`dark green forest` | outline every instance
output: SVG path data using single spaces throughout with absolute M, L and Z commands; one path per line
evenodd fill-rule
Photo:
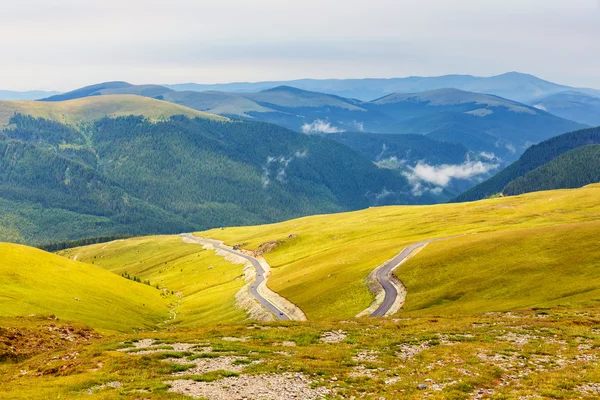
M 502 193 L 507 185 L 518 178 L 523 177 L 530 172 L 555 159 L 561 155 L 571 150 L 584 146 L 594 144 L 600 144 L 600 127 L 596 128 L 586 129 L 560 135 L 530 147 L 518 160 L 493 177 L 485 181 L 462 194 L 452 201 L 459 202 L 472 201 L 486 198 L 496 194 Z M 576 181 L 585 181 L 584 176 L 589 176 L 588 172 L 593 175 L 593 171 L 598 167 L 592 164 L 584 165 L 580 171 L 573 171 L 581 176 L 581 178 L 572 178 Z M 538 178 L 546 182 L 550 182 L 551 178 L 543 178 L 538 175 Z M 560 188 L 564 186 L 558 186 L 556 187 L 548 187 L 548 189 Z
M 553 160 L 517 179 L 508 184 L 503 191 L 503 195 L 515 195 L 537 191 L 556 189 L 575 188 L 581 187 L 593 183 L 600 182 L 600 145 L 587 145 L 571 150 L 559 156 Z
M 434 202 L 435 198 L 414 198 L 410 193 L 410 185 L 399 172 L 378 168 L 369 160 L 346 146 L 324 137 L 300 134 L 272 124 L 246 121 L 221 122 L 177 116 L 155 124 L 141 117 L 106 118 L 88 126 L 75 128 L 54 122 L 16 114 L 0 137 L 0 240 L 38 244 L 102 236 L 184 232 L 215 227 L 273 222 L 305 215 L 359 209 L 374 205 Z

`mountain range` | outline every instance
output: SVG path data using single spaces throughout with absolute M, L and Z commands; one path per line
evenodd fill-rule
M 414 76 L 403 78 L 377 79 L 306 79 L 286 81 L 274 81 L 250 83 L 200 84 L 193 83 L 170 85 L 164 85 L 177 91 L 220 91 L 242 93 L 256 92 L 279 86 L 292 86 L 304 90 L 320 92 L 367 101 L 382 97 L 395 92 L 406 93 L 413 93 L 448 88 L 454 88 L 472 92 L 491 94 L 521 102 L 528 103 L 552 94 L 573 90 L 595 96 L 600 96 L 600 90 L 585 88 L 576 88 L 547 81 L 532 75 L 516 72 L 510 72 L 504 74 L 488 77 L 481 77 L 469 75 L 445 75 L 437 77 L 426 77 Z
M 394 93 L 373 101 L 367 102 L 321 93 L 307 91 L 287 86 L 282 86 L 255 93 L 240 93 L 176 91 L 157 85 L 132 85 L 125 82 L 111 82 L 82 88 L 68 93 L 44 99 L 47 103 L 96 96 L 124 94 L 145 96 L 181 105 L 201 111 L 228 117 L 274 123 L 296 131 L 311 134 L 325 134 L 352 131 L 393 134 L 422 134 L 434 139 L 460 144 L 477 153 L 485 152 L 505 161 L 514 161 L 530 145 L 562 133 L 582 128 L 586 125 L 561 118 L 534 107 L 492 95 L 468 92 L 456 89 L 441 89 L 415 94 Z
M 593 126 L 600 126 L 600 96 L 596 97 L 588 94 L 576 91 L 565 91 L 545 97 L 531 103 L 534 107 L 551 113 L 560 117 Z

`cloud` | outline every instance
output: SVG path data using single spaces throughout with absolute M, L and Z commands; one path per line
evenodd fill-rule
M 308 150 L 305 150 L 301 151 L 296 151 L 295 153 L 295 157 L 300 159 L 305 158 L 308 156 Z
M 262 168 L 263 172 L 261 179 L 263 189 L 265 189 L 270 185 L 272 176 L 274 176 L 276 180 L 283 184 L 286 180 L 287 168 L 294 159 L 302 159 L 308 157 L 308 150 L 296 151 L 293 156 L 288 158 L 282 155 L 275 157 L 271 156 L 267 157 L 266 163 Z
M 491 163 L 486 163 L 479 161 L 474 162 L 467 161 L 462 164 L 456 165 L 446 165 L 434 166 L 420 162 L 414 167 L 409 167 L 411 172 L 406 175 L 410 179 L 427 182 L 442 187 L 447 187 L 453 179 L 470 179 L 476 176 L 486 174 L 499 167 L 499 164 Z
M 354 121 L 353 120 L 352 124 L 359 132 L 363 132 L 364 130 L 364 122 Z
M 307 134 L 322 133 L 329 133 L 327 134 L 336 133 L 341 133 L 345 131 L 332 125 L 328 122 L 321 120 L 316 120 L 310 124 L 304 124 L 301 129 L 303 133 Z
M 489 152 L 485 152 L 483 151 L 479 153 L 479 156 L 489 161 L 501 161 L 501 159 L 493 153 Z

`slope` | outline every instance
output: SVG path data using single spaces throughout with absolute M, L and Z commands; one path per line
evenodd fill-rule
M 153 237 L 142 237 L 116 241 L 110 243 L 81 247 L 60 252 L 62 256 L 93 264 L 118 275 L 125 274 L 138 277 L 143 281 L 147 280 L 163 289 L 176 292 L 179 298 L 177 306 L 172 309 L 176 317 L 169 322 L 169 326 L 195 326 L 222 323 L 240 322 L 247 318 L 246 313 L 236 306 L 235 295 L 244 285 L 243 265 L 235 265 L 199 245 L 185 243 L 180 236 L 157 236 Z
M 584 145 L 593 144 L 600 144 L 600 128 L 593 128 L 568 133 L 550 139 L 531 147 L 523 154 L 519 160 L 515 162 L 499 173 L 462 194 L 452 201 L 458 202 L 471 201 L 485 198 L 502 192 L 505 187 L 512 181 L 545 164 L 551 161 L 560 155 L 568 151 Z
M 372 102 L 378 111 L 398 120 L 395 132 L 424 134 L 433 138 L 463 144 L 472 150 L 492 153 L 506 160 L 515 159 L 530 145 L 568 131 L 583 128 L 584 125 L 565 120 L 538 109 L 498 97 L 484 94 L 472 93 L 454 89 L 442 89 L 423 93 L 403 94 L 395 93 Z
M 598 220 L 600 216 L 600 185 L 594 185 L 579 189 L 531 193 L 526 195 L 467 203 L 426 206 L 401 206 L 376 208 L 350 213 L 309 217 L 271 225 L 233 228 L 203 232 L 198 235 L 224 240 L 231 245 L 237 244 L 254 251 L 263 243 L 275 242 L 279 245 L 264 255 L 273 268 L 269 284 L 271 288 L 301 307 L 309 319 L 329 317 L 351 317 L 366 309 L 374 299 L 365 279 L 374 268 L 397 254 L 407 245 L 428 239 L 497 231 L 512 232 L 517 229 L 544 227 Z
M 448 315 L 529 309 L 534 307 L 579 306 L 597 301 L 600 291 L 600 271 L 597 267 L 600 260 L 600 249 L 597 245 L 597 239 L 600 232 L 600 221 L 527 229 L 522 229 L 471 235 L 430 244 L 417 255 L 401 266 L 396 274 L 407 287 L 408 293 L 404 308 L 407 312 L 432 315 Z
M 66 259 L 62 257 L 25 246 L 0 243 L 0 275 L 2 282 L 0 289 L 0 316 L 22 316 L 30 314 L 54 314 L 59 318 L 80 322 L 99 329 L 114 331 L 130 331 L 134 329 L 151 329 L 168 318 L 168 298 L 155 288 L 128 280 L 91 265 Z
M 531 105 L 537 108 L 551 113 L 560 117 L 594 126 L 600 126 L 600 92 L 595 96 L 575 91 L 567 91 L 548 96 L 531 103 Z
M 0 219 L 6 227 L 11 227 L 11 233 L 4 231 L 0 239 L 37 244 L 52 241 L 60 241 L 83 236 L 99 236 L 120 233 L 139 233 L 161 230 L 168 232 L 178 232 L 186 226 L 192 227 L 180 217 L 133 196 L 93 168 L 71 157 L 59 154 L 53 148 L 44 148 L 17 140 L 0 140 Z M 28 131 L 16 129 L 16 134 Z
M 1 239 L 22 241 L 35 244 L 81 238 L 96 230 L 98 235 L 129 234 L 174 233 L 220 226 L 265 223 L 310 214 L 358 209 L 380 204 L 435 202 L 435 195 L 412 197 L 407 179 L 395 171 L 381 169 L 347 147 L 322 137 L 299 134 L 274 125 L 244 121 L 219 121 L 197 118 L 193 120 L 181 116 L 155 122 L 139 117 L 106 118 L 87 125 L 81 130 L 52 121 L 15 114 L 0 140 L 1 217 L 11 229 L 3 229 Z M 57 225 L 47 226 L 52 221 L 60 220 L 60 214 L 72 223 L 73 229 L 56 231 Z
M 84 122 L 90 122 L 105 117 L 112 117 L 132 115 L 142 115 L 153 120 L 163 119 L 175 115 L 183 115 L 193 118 L 205 118 L 219 120 L 223 120 L 223 118 L 167 102 L 140 96 L 128 95 L 116 95 L 114 96 L 98 96 L 77 98 L 73 100 L 57 102 L 23 101 L 0 101 L 0 127 L 7 125 L 11 117 L 16 113 L 25 114 L 73 125 Z
M 536 191 L 569 188 L 575 188 L 584 186 L 588 184 L 600 182 L 600 145 L 585 145 L 569 151 L 559 156 L 553 160 L 517 179 L 509 183 L 503 190 L 503 194 L 509 196 Z

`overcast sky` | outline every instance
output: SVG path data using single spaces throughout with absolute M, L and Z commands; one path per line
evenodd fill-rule
M 488 76 L 510 71 L 527 72 L 558 83 L 600 88 L 600 0 L 212 0 L 0 0 L 0 89 L 17 90 L 43 89 L 63 91 L 102 81 L 125 80 L 134 83 L 207 83 L 314 78 L 341 78 L 427 76 L 460 73 Z

